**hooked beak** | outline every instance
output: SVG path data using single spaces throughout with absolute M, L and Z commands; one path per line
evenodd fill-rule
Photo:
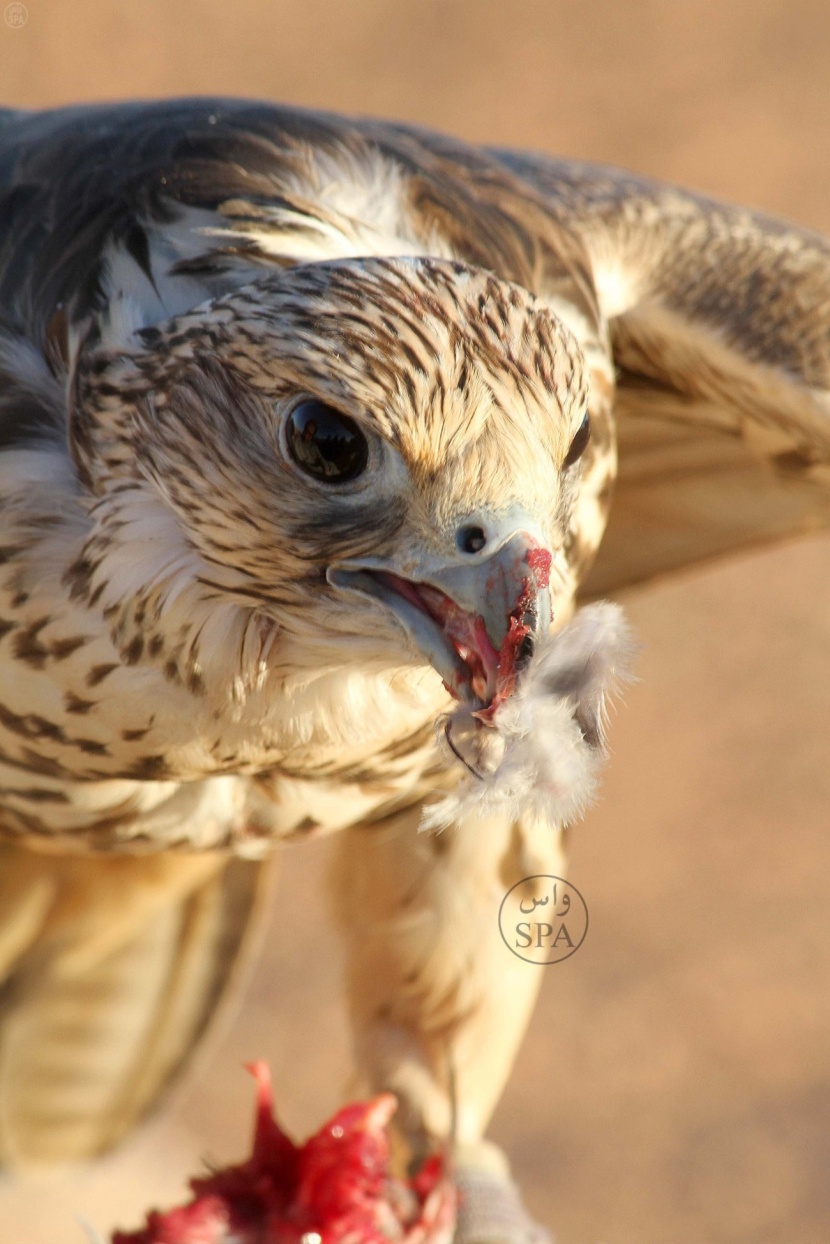
M 419 650 L 440 674 L 448 691 L 457 699 L 473 708 L 481 721 L 488 722 L 499 704 L 513 693 L 518 676 L 531 657 L 538 637 L 546 633 L 551 623 L 549 577 L 552 555 L 527 532 L 518 532 L 491 554 L 443 566 L 427 567 L 418 579 L 401 576 L 378 558 L 329 566 L 326 579 L 333 586 L 377 599 L 395 615 Z

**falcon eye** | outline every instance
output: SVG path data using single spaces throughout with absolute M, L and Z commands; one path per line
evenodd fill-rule
M 347 483 L 357 477 L 366 469 L 369 453 L 367 440 L 355 421 L 317 399 L 306 399 L 293 408 L 287 419 L 286 436 L 289 452 L 302 471 L 317 480 L 333 484 Z
M 590 420 L 587 410 L 582 422 L 573 439 L 563 464 L 563 470 L 573 466 L 582 456 L 589 442 L 590 436 Z

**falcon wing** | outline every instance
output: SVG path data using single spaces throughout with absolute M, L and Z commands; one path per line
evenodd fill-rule
M 267 888 L 269 866 L 210 854 L 112 858 L 42 855 L 4 843 L 0 847 L 0 982 L 0 1165 L 86 1159 L 111 1147 L 153 1106 L 205 1034 L 220 1002 L 225 1003 L 241 984 Z
M 724 205 L 613 169 L 500 151 L 497 157 L 539 192 L 556 220 L 577 233 L 589 253 L 600 306 L 608 320 L 618 380 L 619 475 L 607 533 L 584 591 L 589 597 L 608 593 L 759 543 L 824 528 L 830 519 L 830 246 L 821 236 L 760 214 Z
M 602 169 L 484 150 L 402 127 L 334 118 L 236 101 L 196 100 L 22 114 L 0 111 L 0 448 L 21 443 L 66 456 L 65 365 L 82 332 L 152 325 L 249 280 L 265 266 L 346 255 L 432 253 L 431 246 L 560 299 L 596 333 L 594 289 L 607 319 L 620 376 L 619 413 L 622 470 L 611 527 L 588 588 L 597 595 L 749 544 L 824 525 L 830 512 L 826 480 L 830 433 L 827 409 L 829 253 L 821 239 L 762 218 Z M 112 1143 L 151 1102 L 185 1059 L 244 952 L 259 886 L 257 866 L 186 855 L 102 860 L 39 855 L 8 845 L 0 858 L 0 1120 L 2 1157 L 17 1160 L 92 1153 Z

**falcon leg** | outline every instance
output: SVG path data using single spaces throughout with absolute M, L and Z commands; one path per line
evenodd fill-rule
M 442 834 L 418 833 L 420 810 L 416 809 L 340 835 L 333 874 L 335 907 L 347 946 L 349 995 L 358 1064 L 372 1091 L 391 1090 L 399 1097 L 398 1122 L 407 1154 L 416 1157 L 452 1139 L 459 1181 L 464 1194 L 458 1237 L 466 1241 L 530 1241 L 543 1233 L 527 1218 L 501 1152 L 483 1137 L 525 1030 L 540 985 L 541 970 L 510 953 L 498 931 L 498 910 L 507 889 L 527 875 L 562 873 L 564 863 L 561 836 L 498 818 L 465 822 Z

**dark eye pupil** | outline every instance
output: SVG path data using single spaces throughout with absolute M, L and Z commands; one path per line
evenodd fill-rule
M 354 479 L 362 473 L 368 462 L 368 443 L 355 421 L 316 399 L 308 399 L 299 403 L 289 414 L 287 424 L 287 443 L 293 459 L 304 472 L 314 478 L 327 483 L 343 483 Z
M 576 463 L 582 456 L 589 442 L 590 436 L 590 422 L 587 410 L 582 422 L 572 441 L 563 464 L 564 469 L 568 468 Z

